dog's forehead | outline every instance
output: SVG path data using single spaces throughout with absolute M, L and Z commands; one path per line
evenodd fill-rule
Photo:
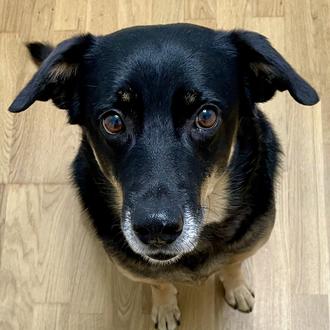
M 128 85 L 141 90 L 145 93 L 149 91 L 156 98 L 156 93 L 171 95 L 177 89 L 183 87 L 187 90 L 198 90 L 206 86 L 218 85 L 235 76 L 233 63 L 234 59 L 229 52 L 218 50 L 214 45 L 215 31 L 208 29 L 187 25 L 171 25 L 169 26 L 143 27 L 123 30 L 107 36 L 99 38 L 89 59 L 88 75 L 90 86 L 98 86 L 98 97 L 116 93 L 124 87 Z M 226 89 L 224 85 L 222 89 Z
M 145 71 L 148 68 L 154 68 L 154 74 L 164 73 L 160 70 L 165 67 L 169 70 L 180 67 L 187 66 L 189 62 L 197 66 L 196 59 L 206 53 L 211 51 L 211 46 L 214 36 L 208 30 L 201 32 L 191 31 L 188 34 L 185 29 L 177 28 L 178 29 L 154 28 L 142 28 L 126 29 L 104 37 L 99 38 L 94 49 L 94 62 L 105 71 L 109 69 L 114 69 L 123 71 L 132 69 Z M 204 34 L 203 39 L 200 34 Z
M 186 24 L 170 24 L 168 25 L 148 26 L 134 27 L 120 30 L 111 34 L 99 38 L 99 45 L 112 48 L 116 46 L 116 51 L 119 51 L 136 46 L 140 47 L 145 45 L 152 44 L 157 46 L 165 42 L 169 42 L 170 41 L 184 45 L 199 47 L 204 46 L 214 39 L 217 35 L 218 32 L 204 27 Z

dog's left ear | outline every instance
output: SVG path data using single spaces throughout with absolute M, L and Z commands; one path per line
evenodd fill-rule
M 16 113 L 23 111 L 30 107 L 36 101 L 46 101 L 51 99 L 58 108 L 72 110 L 71 108 L 75 100 L 75 93 L 79 78 L 81 63 L 85 54 L 95 39 L 91 34 L 86 35 L 78 36 L 64 41 L 53 49 L 51 46 L 40 43 L 29 43 L 27 47 L 34 62 L 40 67 L 33 77 L 18 95 L 9 108 L 9 111 Z
M 238 56 L 245 72 L 246 78 L 246 83 L 253 101 L 254 102 L 264 102 L 272 98 L 276 91 L 283 91 L 288 90 L 292 97 L 298 102 L 305 105 L 312 105 L 318 102 L 319 98 L 315 90 L 299 75 L 295 71 L 285 59 L 275 50 L 264 36 L 254 32 L 235 30 L 230 33 L 231 39 L 238 50 Z

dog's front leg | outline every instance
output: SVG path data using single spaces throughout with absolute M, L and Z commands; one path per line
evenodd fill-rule
M 180 311 L 178 307 L 177 298 L 177 290 L 173 284 L 167 283 L 163 283 L 158 285 L 151 285 L 152 295 L 152 319 L 155 324 L 155 327 L 161 330 L 172 330 L 176 329 L 179 324 L 180 316 Z
M 241 262 L 236 262 L 238 263 L 229 264 L 222 267 L 224 268 L 220 271 L 219 276 L 223 284 L 225 292 L 225 299 L 228 304 L 235 309 L 237 309 L 242 312 L 246 312 L 247 313 L 252 311 L 254 304 L 254 294 L 247 284 L 242 273 L 241 266 Z

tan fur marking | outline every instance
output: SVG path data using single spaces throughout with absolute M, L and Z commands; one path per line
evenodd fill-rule
M 177 295 L 177 290 L 174 285 L 173 285 L 169 283 L 160 283 L 160 284 L 152 286 L 153 290 L 153 303 L 155 303 L 159 305 L 162 304 L 169 303 L 170 301 L 173 302 L 173 296 Z
M 126 102 L 127 103 L 131 101 L 131 93 L 128 91 L 119 90 L 118 92 L 118 96 L 119 95 L 122 102 Z
M 173 330 L 177 329 L 177 323 L 180 319 L 181 314 L 178 307 L 177 296 L 177 290 L 174 285 L 168 283 L 164 283 L 157 286 L 151 286 L 152 292 L 152 311 L 151 316 L 153 321 L 157 326 L 158 330 Z
M 93 152 L 101 170 L 104 175 L 109 181 L 113 186 L 115 189 L 115 200 L 117 208 L 118 213 L 121 214 L 122 210 L 123 202 L 123 194 L 121 186 L 114 176 L 109 173 L 105 169 L 94 150 L 93 148 Z
M 140 277 L 135 275 L 131 272 L 122 267 L 121 265 L 112 258 L 112 260 L 116 266 L 119 272 L 127 278 L 134 282 L 136 282 L 148 284 L 156 286 L 161 284 L 161 282 L 153 279 L 151 279 L 144 277 Z
M 229 193 L 229 179 L 228 174 L 226 170 L 220 175 L 215 171 L 207 178 L 202 186 L 201 192 L 201 197 L 203 207 L 206 207 L 206 223 L 210 223 L 216 221 L 221 221 L 225 214 L 228 203 Z M 236 122 L 232 139 L 229 153 L 227 156 L 227 167 L 230 163 L 235 149 L 236 144 L 237 130 L 238 126 L 238 122 Z
M 197 93 L 193 91 L 192 91 L 185 93 L 184 99 L 186 104 L 189 105 L 193 104 L 196 100 L 197 97 Z
M 217 221 L 221 221 L 224 217 L 226 210 L 228 202 L 228 174 L 225 172 L 219 177 L 214 171 L 205 181 L 202 187 L 202 192 L 201 194 L 203 207 L 205 207 L 205 223 L 209 223 Z
M 225 291 L 225 299 L 228 304 L 235 309 L 238 309 L 239 311 L 247 313 L 252 311 L 254 304 L 254 293 L 247 284 L 241 270 L 241 263 L 238 263 L 224 266 L 220 273 L 220 277 L 224 287 Z
M 118 213 L 121 214 L 122 210 L 123 202 L 123 194 L 122 189 L 120 184 L 113 175 L 106 170 L 106 167 L 98 156 L 93 144 L 92 140 L 88 137 L 89 142 L 95 158 L 98 164 L 100 169 L 104 175 L 113 186 L 115 189 L 115 205 L 117 208 Z
M 66 62 L 62 62 L 55 65 L 50 71 L 50 79 L 55 81 L 58 79 L 66 79 L 76 74 L 78 66 L 75 64 L 70 64 Z
M 237 136 L 238 126 L 238 122 L 237 120 L 235 125 L 234 132 L 234 133 L 232 138 L 230 150 L 227 163 L 229 165 L 231 163 L 232 157 L 236 146 Z

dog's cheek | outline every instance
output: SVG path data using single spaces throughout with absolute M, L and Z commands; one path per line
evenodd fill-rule
M 215 171 L 205 179 L 202 185 L 201 192 L 201 203 L 204 210 L 204 224 L 222 221 L 225 215 L 228 204 L 229 198 L 229 179 L 228 174 L 229 173 L 225 172 L 220 175 Z
M 102 163 L 98 157 L 96 155 L 97 164 L 98 162 L 99 167 L 104 175 L 111 184 L 113 189 L 112 188 L 113 193 L 112 196 L 114 200 L 112 202 L 112 207 L 115 207 L 118 214 L 119 215 L 123 214 L 122 213 L 123 203 L 123 192 L 122 187 L 119 181 L 110 172 L 106 170 L 106 168 Z
M 104 175 L 111 184 L 112 185 L 114 194 L 113 193 L 114 203 L 112 206 L 116 207 L 118 214 L 121 215 L 123 206 L 123 194 L 122 187 L 120 183 L 112 174 L 105 170 L 105 167 L 97 156 L 94 158 L 96 158 L 98 165 Z M 95 151 L 94 154 L 96 155 Z
M 201 193 L 201 203 L 203 206 L 207 204 L 207 200 L 212 193 L 217 182 L 217 178 L 216 171 L 214 171 L 209 175 L 207 176 L 202 184 Z
M 112 204 L 116 209 L 119 215 L 123 214 L 122 213 L 123 203 L 123 192 L 122 187 L 120 183 L 111 172 L 110 168 L 104 160 L 98 156 L 98 153 L 91 137 L 86 130 L 86 135 L 94 155 L 94 157 L 97 163 L 100 170 L 106 178 L 111 184 L 113 189 L 113 193 L 114 203 Z
M 123 192 L 120 183 L 113 177 L 112 183 L 115 191 L 114 196 L 115 202 L 115 206 L 119 215 L 122 213 L 123 205 Z

